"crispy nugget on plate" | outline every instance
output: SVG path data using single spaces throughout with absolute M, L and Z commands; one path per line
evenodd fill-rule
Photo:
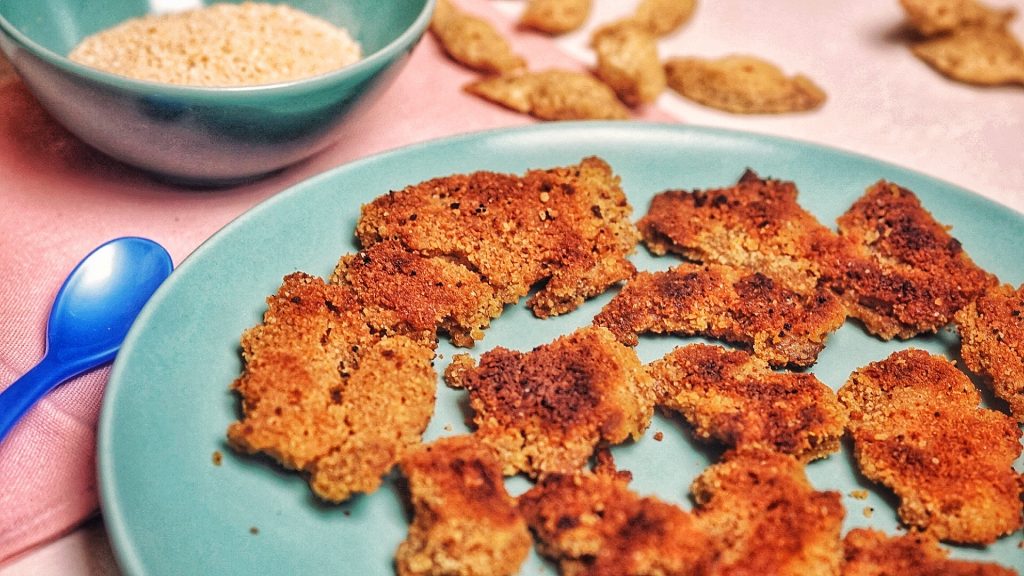
M 520 24 L 528 28 L 554 35 L 566 33 L 577 29 L 583 25 L 590 13 L 592 5 L 592 0 L 529 0 L 520 18 Z
M 836 259 L 839 265 L 833 287 L 842 293 L 852 316 L 861 320 L 869 331 L 884 339 L 895 337 L 910 338 L 923 333 L 935 332 L 952 321 L 954 314 L 997 282 L 995 276 L 984 271 L 973 262 L 956 239 L 922 205 L 914 193 L 893 183 L 881 181 L 871 187 L 837 221 L 840 234 L 854 249 L 853 257 Z
M 610 332 L 602 328 L 586 327 L 526 353 L 498 347 L 482 355 L 477 366 L 467 355 L 456 356 L 445 372 L 445 378 L 451 386 L 468 390 L 477 437 L 497 451 L 504 464 L 504 473 L 508 475 L 521 471 L 533 477 L 554 472 L 572 473 L 583 467 L 600 441 L 615 444 L 640 437 L 649 424 L 653 413 L 653 398 L 650 380 L 634 351 L 617 342 Z
M 513 51 L 507 40 L 487 21 L 459 9 L 448 0 L 438 0 L 430 25 L 430 29 L 448 55 L 454 60 L 476 71 L 492 74 L 517 73 L 526 69 L 526 61 Z
M 994 9 L 974 0 L 900 0 L 909 24 L 919 33 L 924 36 L 933 36 L 950 32 L 967 27 L 1000 28 L 1012 19 L 1015 13 L 1012 8 L 1002 9 Z
M 707 336 L 750 346 L 755 355 L 774 366 L 810 366 L 824 347 L 827 336 L 842 325 L 846 316 L 846 309 L 841 300 L 825 288 L 817 288 L 811 295 L 803 295 L 758 272 L 714 264 L 684 263 L 668 271 L 638 273 L 594 318 L 594 324 L 608 328 L 622 342 L 635 346 L 641 333 L 664 333 Z
M 1020 431 L 1013 419 L 998 411 L 980 408 L 980 395 L 972 382 L 947 359 L 915 348 L 894 353 L 886 359 L 856 370 L 839 391 L 839 397 L 851 413 L 848 429 L 853 439 L 858 465 L 865 476 L 892 489 L 900 499 L 899 516 L 906 525 L 926 530 L 941 540 L 983 545 L 1022 527 L 1021 481 L 1012 464 L 1021 453 Z
M 676 30 L 691 18 L 696 6 L 696 0 L 640 0 L 633 15 L 632 19 L 644 27 L 655 36 L 664 36 Z
M 949 34 L 915 43 L 910 47 L 914 54 L 940 73 L 952 79 L 966 83 L 987 86 L 1015 84 L 1024 85 L 1024 48 L 1008 28 L 1004 27 L 970 27 L 957 30 Z
M 629 111 L 611 88 L 590 74 L 583 72 L 553 69 L 544 71 L 511 74 L 483 79 L 466 85 L 465 91 L 523 114 L 529 114 L 541 120 L 616 120 L 629 118 Z
M 680 412 L 693 427 L 696 435 L 703 439 L 715 439 L 730 447 L 762 447 L 792 455 L 804 461 L 822 457 L 838 450 L 847 420 L 846 411 L 830 388 L 810 373 L 776 373 L 763 361 L 745 352 L 701 344 L 677 348 L 664 357 L 648 365 L 647 370 L 653 378 L 658 405 Z
M 849 532 L 844 539 L 844 553 L 843 576 L 1014 576 L 1017 572 L 995 564 L 948 559 L 948 551 L 941 548 L 934 538 L 922 533 L 913 533 L 890 537 L 877 530 L 857 528 Z
M 826 98 L 825 92 L 806 76 L 799 75 L 788 77 L 775 65 L 759 58 L 742 55 L 733 55 L 714 60 L 692 57 L 676 57 L 668 60 L 665 64 L 668 86 L 683 96 L 704 105 L 733 113 L 751 114 L 784 113 L 811 110 L 823 104 Z
M 525 521 L 516 509 L 515 500 L 506 492 L 500 463 L 492 451 L 470 436 L 457 436 L 441 439 L 411 451 L 401 461 L 400 468 L 407 479 L 411 503 L 414 512 L 407 539 L 399 546 L 396 555 L 397 573 L 402 576 L 424 575 L 467 576 L 499 576 L 516 574 L 533 544 Z
M 529 171 L 523 176 L 486 172 L 437 178 L 379 197 L 364 207 L 355 232 L 365 248 L 387 240 L 395 240 L 414 253 L 457 261 L 480 275 L 493 289 L 503 303 L 514 303 L 539 282 L 547 282 L 527 303 L 541 318 L 574 310 L 586 299 L 633 275 L 635 268 L 626 257 L 634 250 L 638 234 L 630 219 L 631 210 L 617 177 L 605 161 L 592 157 L 568 167 Z
M 1006 401 L 1018 422 L 1024 423 L 1024 284 L 1015 290 L 1011 285 L 1001 285 L 993 288 L 958 312 L 955 318 L 961 338 L 961 355 L 967 367 L 975 373 L 983 376 L 990 382 L 996 395 Z
M 628 105 L 635 106 L 652 102 L 659 96 L 666 86 L 666 78 L 664 69 L 659 59 L 655 37 L 643 26 L 628 20 L 600 27 L 592 36 L 591 44 L 596 54 L 596 75 L 616 92 L 619 98 Z
M 246 370 L 231 386 L 241 397 L 244 416 L 228 428 L 228 438 L 233 447 L 246 453 L 265 453 L 286 467 L 308 473 L 310 486 L 320 498 L 340 503 L 356 492 L 371 493 L 380 485 L 381 479 L 412 445 L 418 444 L 433 412 L 436 386 L 431 347 L 400 335 L 382 338 L 371 333 L 358 301 L 348 287 L 325 284 L 321 279 L 296 272 L 286 277 L 277 294 L 269 298 L 263 323 L 245 332 L 241 341 Z

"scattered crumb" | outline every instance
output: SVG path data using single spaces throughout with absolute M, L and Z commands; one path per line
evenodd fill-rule
M 868 495 L 868 491 L 863 489 L 859 489 L 851 491 L 849 495 L 854 498 L 859 500 L 863 500 L 867 499 Z
M 347 517 L 351 516 L 351 510 L 345 509 L 347 510 L 343 510 L 343 514 Z
M 654 440 L 660 442 L 664 439 L 664 435 L 660 430 L 653 435 Z
M 454 429 L 453 428 L 451 424 L 445 424 L 443 428 L 446 432 L 450 432 Z
M 249 528 L 249 530 L 250 534 L 254 535 L 258 535 L 259 534 L 259 530 L 258 527 L 254 526 L 253 526 Z
M 223 454 L 219 450 L 215 450 L 212 455 L 212 461 L 215 466 L 221 466 L 223 459 Z
M 865 518 L 871 518 L 873 515 L 875 510 L 872 506 L 868 506 L 863 509 L 863 514 Z

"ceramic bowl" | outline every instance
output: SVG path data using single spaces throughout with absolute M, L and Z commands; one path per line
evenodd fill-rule
M 355 64 L 322 75 L 289 82 L 248 87 L 213 88 L 181 86 L 142 81 L 108 73 L 70 61 L 66 56 L 83 38 L 129 19 L 160 11 L 199 7 L 196 0 L 121 0 L 113 3 L 94 0 L 0 0 L 0 47 L 45 109 L 75 135 L 107 155 L 165 178 L 201 185 L 225 185 L 266 175 L 313 155 L 345 135 L 346 119 L 357 107 L 368 102 L 395 78 L 428 25 L 435 0 L 295 0 L 283 2 L 345 28 L 361 45 L 364 58 Z

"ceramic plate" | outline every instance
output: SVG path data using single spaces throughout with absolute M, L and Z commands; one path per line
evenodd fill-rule
M 812 145 L 754 135 L 683 126 L 628 123 L 564 123 L 474 134 L 410 147 L 337 168 L 273 197 L 224 228 L 189 257 L 160 289 L 133 328 L 117 360 L 107 390 L 100 425 L 99 462 L 103 511 L 118 561 L 128 574 L 393 574 L 392 554 L 406 535 L 407 517 L 391 476 L 379 491 L 334 507 L 317 501 L 300 475 L 284 471 L 267 459 L 237 455 L 225 443 L 225 430 L 239 415 L 239 401 L 228 387 L 241 370 L 239 338 L 243 330 L 260 322 L 267 296 L 275 292 L 284 275 L 297 270 L 327 276 L 341 255 L 357 250 L 353 233 L 360 206 L 377 196 L 432 177 L 478 170 L 515 172 L 571 164 L 590 154 L 604 157 L 619 175 L 639 219 L 653 194 L 669 188 L 721 187 L 733 184 L 748 166 L 764 176 L 796 181 L 802 205 L 829 226 L 869 186 L 883 177 L 913 189 L 938 220 L 948 224 L 977 263 L 1015 285 L 1024 281 L 1024 217 L 957 187 L 872 159 Z M 717 455 L 714 449 L 696 443 L 679 419 L 658 414 L 642 440 L 613 449 L 619 466 L 634 471 L 633 489 L 690 507 L 687 486 Z M 858 475 L 847 445 L 841 453 L 809 465 L 808 474 L 815 487 L 840 491 L 847 510 L 846 527 L 873 526 L 894 533 L 897 529 L 893 496 Z M 859 325 L 848 321 L 830 340 L 812 371 L 834 389 L 855 369 L 911 345 L 955 356 L 958 339 L 951 331 L 907 342 L 882 342 L 868 336 Z M 499 345 L 524 351 L 586 324 L 612 296 L 606 293 L 566 316 L 540 321 L 521 305 L 508 307 L 472 352 L 478 354 Z M 458 401 L 464 395 L 439 383 L 438 404 L 425 438 L 467 431 Z M 1019 531 L 987 548 L 952 548 L 955 557 L 995 560 L 1019 568 L 1024 561 Z M 653 361 L 687 339 L 644 338 L 637 350 L 644 362 Z M 654 258 L 641 247 L 632 258 L 640 269 L 665 269 L 678 261 L 673 257 Z M 531 554 L 522 574 L 554 574 L 554 567 Z M 441 373 L 456 350 L 442 340 L 436 367 Z M 519 494 L 529 483 L 513 477 L 509 489 Z M 851 490 L 867 489 L 868 499 L 854 499 Z M 215 453 L 224 454 L 220 466 L 213 463 Z

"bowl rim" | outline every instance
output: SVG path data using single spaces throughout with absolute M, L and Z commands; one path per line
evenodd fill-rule
M 0 13 L 0 29 L 16 43 L 34 55 L 67 73 L 99 83 L 137 92 L 152 92 L 157 91 L 166 96 L 209 98 L 234 98 L 252 96 L 266 96 L 274 93 L 305 92 L 334 86 L 339 78 L 373 71 L 398 55 L 402 50 L 413 47 L 425 32 L 437 0 L 424 0 L 421 11 L 407 28 L 389 43 L 352 64 L 317 75 L 284 82 L 242 86 L 209 87 L 166 83 L 137 79 L 108 72 L 75 62 L 35 41 L 22 32 Z M 12 56 L 12 66 L 15 60 Z

